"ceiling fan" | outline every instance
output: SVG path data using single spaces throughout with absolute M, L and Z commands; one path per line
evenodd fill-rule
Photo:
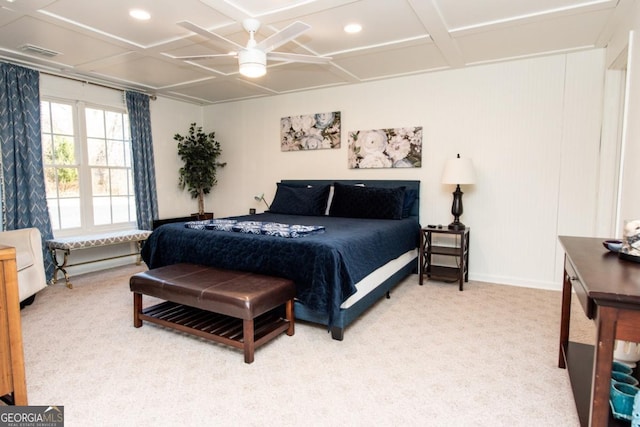
M 239 71 L 242 75 L 252 78 L 262 77 L 266 73 L 266 60 L 293 62 L 312 63 L 322 64 L 328 62 L 333 58 L 321 56 L 276 52 L 274 50 L 311 28 L 308 24 L 297 21 L 258 43 L 255 39 L 255 34 L 260 27 L 260 21 L 251 18 L 243 20 L 243 27 L 249 34 L 249 39 L 245 47 L 188 21 L 177 22 L 182 27 L 210 39 L 214 44 L 222 49 L 234 52 L 239 64 Z M 205 55 L 182 56 L 174 58 L 185 60 L 198 60 L 219 57 L 228 57 L 230 54 L 203 54 Z

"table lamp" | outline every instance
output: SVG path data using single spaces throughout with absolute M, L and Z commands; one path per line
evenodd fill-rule
M 447 228 L 451 230 L 463 230 L 466 228 L 464 224 L 460 222 L 459 218 L 463 212 L 462 197 L 463 193 L 460 188 L 461 184 L 475 184 L 475 175 L 473 165 L 470 159 L 462 158 L 461 159 L 459 153 L 456 158 L 447 160 L 442 175 L 442 184 L 456 184 L 456 189 L 453 193 L 453 200 L 451 212 L 454 217 L 454 221 Z

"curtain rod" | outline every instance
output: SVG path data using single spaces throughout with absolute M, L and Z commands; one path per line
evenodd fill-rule
M 0 60 L 17 65 L 35 70 L 43 74 L 62 78 L 83 83 L 95 85 L 96 86 L 114 90 L 124 91 L 129 90 L 125 87 L 118 87 L 103 83 L 94 82 L 87 79 L 83 79 L 62 74 L 58 72 L 50 71 L 45 70 L 42 66 L 14 58 L 10 58 L 0 54 Z M 154 94 L 150 94 L 143 92 L 148 95 L 150 99 L 155 101 L 158 97 Z
M 99 83 L 84 79 L 79 78 L 41 70 L 38 70 L 40 73 L 56 77 L 58 77 L 82 83 L 94 85 L 100 87 L 114 90 L 125 91 L 130 89 L 123 87 L 117 87 L 102 83 Z M 147 94 L 151 100 L 156 101 L 158 97 L 154 94 Z

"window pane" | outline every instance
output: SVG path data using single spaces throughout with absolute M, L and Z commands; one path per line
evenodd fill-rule
M 97 138 L 105 138 L 104 123 L 104 114 L 102 110 L 87 108 L 85 111 L 87 134 L 88 137 Z
M 124 144 L 124 154 L 125 160 L 124 158 L 125 166 L 129 168 L 133 167 L 132 166 L 131 159 L 132 148 L 131 147 L 131 143 L 128 139 Z
M 51 224 L 53 230 L 60 230 L 60 218 L 58 208 L 58 199 L 55 198 L 51 199 L 48 198 L 47 201 L 48 208 Z
M 79 190 L 78 168 L 58 168 L 57 171 L 58 185 L 59 193 L 59 197 L 79 197 Z
M 123 169 L 111 169 L 111 182 L 110 180 L 111 188 L 111 195 L 115 196 L 128 195 L 128 187 L 127 170 Z
M 129 216 L 132 222 L 135 222 L 137 218 L 136 214 L 135 197 L 129 197 Z
M 70 105 L 56 103 L 52 103 L 51 106 L 52 122 L 53 120 L 52 127 L 54 133 L 70 135 L 74 134 L 73 125 L 73 117 L 72 106 Z
M 111 223 L 111 214 L 110 197 L 93 197 L 93 202 L 94 224 L 97 225 L 103 225 Z
M 124 148 L 125 146 L 123 141 L 111 140 L 107 141 L 108 151 L 108 166 L 116 166 L 125 167 L 125 159 Z
M 105 168 L 92 168 L 92 192 L 93 196 L 108 196 L 110 192 L 109 173 L 109 169 Z M 95 202 L 94 205 L 95 208 Z
M 129 222 L 129 207 L 128 205 L 129 201 L 129 197 L 112 197 L 111 202 L 112 207 L 113 211 L 113 222 L 116 223 Z
M 130 140 L 130 127 L 129 123 L 128 116 L 129 115 L 125 114 L 123 116 L 123 123 L 124 139 L 126 140 Z
M 56 178 L 57 172 L 56 168 L 50 167 L 45 167 L 44 170 L 45 180 L 46 196 L 49 200 L 49 198 L 57 198 L 58 196 L 57 186 L 57 182 Z
M 105 112 L 106 124 L 106 139 L 124 139 L 123 131 L 122 114 L 114 112 L 107 111 Z
M 50 164 L 54 163 L 53 146 L 51 135 L 42 135 L 43 162 L 45 164 Z
M 107 159 L 105 145 L 103 139 L 98 139 L 88 138 L 87 142 L 87 146 L 88 156 L 89 165 L 94 166 L 107 166 Z
M 53 140 L 54 154 L 54 159 L 53 163 L 59 164 L 70 165 L 75 164 L 75 152 L 74 141 L 73 137 L 65 136 L 59 136 L 55 135 Z
M 51 133 L 50 109 L 50 103 L 48 102 L 41 102 L 41 128 L 42 132 Z
M 80 198 L 69 198 L 67 199 L 59 199 L 60 206 L 61 226 L 64 230 L 64 228 L 75 228 L 81 226 L 80 211 Z
M 128 169 L 128 194 L 131 195 L 135 195 L 134 183 L 133 178 L 133 173 L 132 169 Z

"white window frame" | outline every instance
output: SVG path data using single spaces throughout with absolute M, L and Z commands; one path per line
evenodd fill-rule
M 94 225 L 93 204 L 93 198 L 91 184 L 91 167 L 89 166 L 88 155 L 85 108 L 89 108 L 128 115 L 127 109 L 106 105 L 77 100 L 73 100 L 52 96 L 41 96 L 41 102 L 60 103 L 72 106 L 74 117 L 74 153 L 76 162 L 73 166 L 78 168 L 79 180 L 80 213 L 81 227 L 53 230 L 54 237 L 67 237 L 134 229 L 138 227 L 135 220 L 128 222 L 114 224 Z M 131 168 L 133 173 L 133 161 L 132 154 L 130 152 Z

